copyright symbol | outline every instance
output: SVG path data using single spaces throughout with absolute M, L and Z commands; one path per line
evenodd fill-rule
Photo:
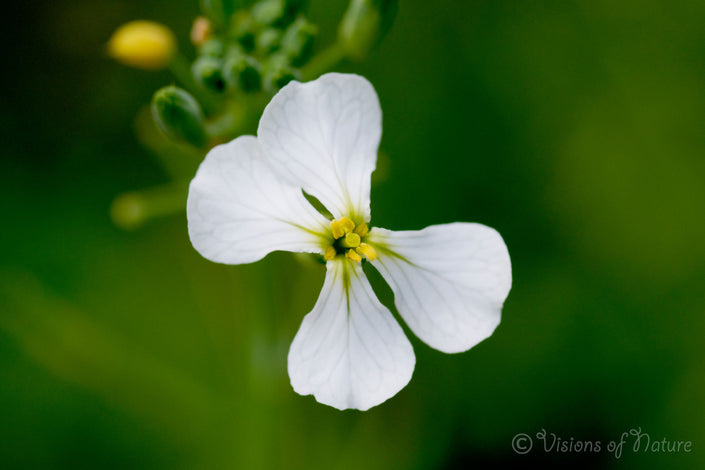
M 519 433 L 513 437 L 511 445 L 515 453 L 522 455 L 528 453 L 532 448 L 533 444 L 532 440 L 530 436 L 524 433 Z

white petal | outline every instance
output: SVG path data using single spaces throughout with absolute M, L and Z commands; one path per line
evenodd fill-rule
M 363 411 L 381 403 L 393 396 L 409 382 L 414 368 L 415 357 L 410 343 L 388 309 L 382 305 L 376 297 L 359 264 L 346 260 L 336 259 L 327 263 L 327 274 L 321 293 L 312 311 L 306 315 L 289 351 L 288 362 L 288 371 L 294 391 L 302 395 L 312 394 L 318 402 L 340 409 L 356 408 Z
M 369 221 L 370 176 L 376 165 L 377 151 L 381 135 L 381 110 L 377 96 L 371 84 L 364 78 L 358 75 L 330 73 L 308 83 L 290 82 L 274 97 L 265 109 L 259 124 L 258 135 L 268 158 L 274 161 L 273 166 L 286 178 L 320 200 L 335 217 L 349 216 Z
M 262 150 L 257 139 L 252 136 L 242 136 L 229 143 L 213 148 L 202 163 L 190 185 L 187 204 L 188 230 L 193 246 L 206 258 L 216 262 L 231 264 L 249 263 L 260 259 L 270 252 L 277 250 L 312 252 L 322 252 L 324 237 L 329 222 L 313 208 L 304 197 L 300 189 L 281 181 L 268 166 L 262 156 Z
M 368 240 L 377 250 L 378 258 L 372 262 L 389 284 L 395 296 L 395 303 L 400 314 L 414 333 L 431 347 L 449 353 L 465 351 L 491 335 L 500 321 L 502 305 L 511 287 L 511 264 L 507 249 L 500 235 L 493 229 L 480 224 L 453 223 L 444 225 L 431 226 L 419 231 L 395 232 L 377 228 L 371 230 Z

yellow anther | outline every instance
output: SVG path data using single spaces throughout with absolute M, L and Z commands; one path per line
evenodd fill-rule
M 336 239 L 341 238 L 344 234 L 345 236 L 345 231 L 343 227 L 341 222 L 339 220 L 335 220 L 331 222 L 331 228 L 333 236 Z
M 351 249 L 346 252 L 345 257 L 355 262 L 360 263 L 362 259 L 359 254 L 358 254 L 353 250 Z
M 148 21 L 133 21 L 119 27 L 108 42 L 108 52 L 116 60 L 126 65 L 149 70 L 156 70 L 166 67 L 171 61 L 176 51 L 176 40 L 174 34 L 167 27 L 160 24 Z
M 373 261 L 377 258 L 377 254 L 373 247 L 365 243 L 361 243 L 359 247 L 356 248 L 356 252 L 360 255 L 365 256 L 368 260 Z
M 352 231 L 355 229 L 355 225 L 353 221 L 347 217 L 341 217 L 343 218 L 339 219 L 346 233 L 354 232 Z
M 324 260 L 329 261 L 333 259 L 336 255 L 336 251 L 334 247 L 333 246 L 329 246 L 326 250 L 324 256 Z
M 362 223 L 355 228 L 354 231 L 356 233 L 361 237 L 363 237 L 367 235 L 369 231 L 369 227 L 364 223 Z
M 360 236 L 355 233 L 347 233 L 341 241 L 339 245 L 345 248 L 355 248 L 359 246 L 361 242 Z
M 355 226 L 351 219 L 347 217 L 343 217 L 339 219 L 331 222 L 331 228 L 334 238 L 337 239 L 342 237 L 346 234 L 351 232 L 354 230 Z

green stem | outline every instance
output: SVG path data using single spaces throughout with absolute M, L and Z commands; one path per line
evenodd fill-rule
M 260 92 L 258 93 L 239 93 L 231 96 L 224 106 L 223 111 L 206 122 L 206 132 L 210 138 L 221 141 L 228 141 L 241 135 L 246 134 L 256 134 L 257 124 L 264 108 L 270 99 L 270 95 Z
M 194 80 L 192 76 L 190 62 L 181 52 L 177 51 L 174 56 L 169 66 L 170 70 L 178 82 L 189 92 L 194 96 L 204 109 L 207 115 L 218 109 L 220 105 L 218 101 L 204 91 Z
M 175 214 L 185 210 L 188 187 L 187 182 L 173 182 L 167 184 L 121 194 L 115 198 L 111 207 L 111 218 L 116 225 L 122 228 L 130 230 L 138 228 L 150 220 Z

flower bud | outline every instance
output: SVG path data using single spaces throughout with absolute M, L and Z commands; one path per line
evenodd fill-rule
M 223 42 L 219 39 L 213 38 L 204 42 L 199 49 L 199 53 L 201 56 L 218 57 L 223 57 L 224 47 Z
M 133 230 L 143 225 L 146 219 L 146 212 L 142 198 L 137 193 L 128 193 L 119 196 L 114 199 L 111 205 L 110 212 L 111 219 L 115 225 L 125 230 Z
M 288 63 L 288 59 L 281 54 L 276 54 L 271 57 L 269 62 L 267 65 L 263 81 L 263 85 L 266 91 L 270 93 L 274 93 L 283 87 L 292 80 L 297 79 L 296 72 Z
M 119 62 L 129 66 L 149 70 L 159 70 L 169 65 L 176 51 L 176 39 L 170 29 L 163 25 L 149 21 L 140 20 L 127 23 L 118 28 L 112 36 L 108 43 L 108 54 Z
M 256 39 L 256 49 L 259 54 L 263 56 L 269 55 L 279 49 L 281 44 L 282 36 L 281 30 L 274 28 L 267 28 L 258 35 Z
M 292 22 L 303 6 L 305 2 L 301 0 L 263 0 L 253 6 L 252 11 L 252 15 L 255 22 L 259 25 L 265 27 L 269 27 L 284 28 Z
M 219 93 L 225 90 L 225 83 L 223 77 L 221 68 L 222 64 L 221 60 L 217 58 L 208 56 L 201 56 L 192 65 L 192 74 L 195 81 L 206 89 Z
M 255 46 L 255 34 L 256 26 L 251 14 L 248 11 L 240 10 L 233 15 L 232 20 L 231 32 L 230 33 L 244 50 L 249 53 L 253 51 Z
M 281 47 L 283 52 L 290 57 L 292 65 L 299 68 L 309 60 L 313 52 L 313 48 L 315 37 L 317 33 L 317 27 L 307 21 L 304 17 L 300 17 L 288 27 L 281 41 Z
M 339 26 L 338 37 L 344 48 L 349 58 L 357 60 L 363 59 L 373 47 L 377 45 L 392 24 L 398 7 L 398 0 L 351 0 L 347 10 Z
M 245 92 L 253 92 L 258 91 L 262 88 L 261 65 L 253 58 L 240 53 L 235 53 L 228 56 L 225 61 L 223 67 L 223 74 L 228 85 L 234 88 L 239 88 Z
M 201 0 L 201 10 L 208 18 L 212 20 L 217 27 L 224 27 L 228 22 L 228 18 L 232 15 L 235 10 L 235 4 L 234 0 Z
M 256 23 L 260 25 L 272 25 L 282 17 L 284 12 L 284 5 L 282 1 L 278 0 L 265 0 L 255 4 L 252 9 L 252 16 Z
M 159 127 L 172 139 L 187 142 L 196 147 L 203 147 L 206 143 L 207 139 L 204 126 L 204 116 L 201 108 L 196 99 L 183 89 L 173 86 L 168 86 L 159 90 L 154 94 L 151 105 L 153 118 Z
M 285 0 L 285 10 L 288 16 L 289 14 L 293 18 L 301 12 L 306 6 L 308 0 Z

